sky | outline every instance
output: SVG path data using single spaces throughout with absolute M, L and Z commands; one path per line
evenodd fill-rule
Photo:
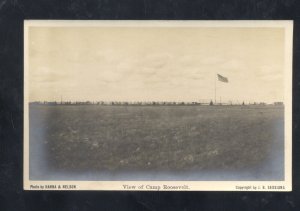
M 245 28 L 237 27 L 225 28 L 217 27 L 213 28 L 205 27 L 122 27 L 118 26 L 114 27 L 50 27 L 30 26 L 29 31 L 28 45 L 29 95 L 29 101 L 60 101 L 61 97 L 65 101 L 185 101 L 214 100 L 216 83 L 216 99 L 225 102 L 266 102 L 283 101 L 284 93 L 284 28 Z M 228 78 L 229 83 L 224 83 L 217 81 L 216 73 Z

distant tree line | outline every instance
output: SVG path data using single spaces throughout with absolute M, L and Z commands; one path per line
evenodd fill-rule
M 167 105 L 169 106 L 174 105 L 212 105 L 210 106 L 219 105 L 267 105 L 266 103 L 262 102 L 245 103 L 244 101 L 241 103 L 237 103 L 239 102 L 233 103 L 232 101 L 220 103 L 215 103 L 211 100 L 206 102 L 202 100 L 201 102 L 194 101 L 190 102 L 184 101 L 38 101 L 32 102 L 29 104 L 44 105 L 117 105 L 141 105 L 139 106 L 146 105 L 150 106 Z M 273 105 L 279 106 L 283 106 L 283 102 L 274 102 Z
M 127 101 L 59 101 L 61 102 L 55 101 L 34 101 L 36 102 L 31 102 L 31 104 L 38 104 L 57 105 L 199 105 L 204 104 L 206 103 L 194 102 L 186 102 L 182 101 L 180 102 L 160 101 L 146 101 L 148 102 L 142 101 L 133 101 L 135 102 Z

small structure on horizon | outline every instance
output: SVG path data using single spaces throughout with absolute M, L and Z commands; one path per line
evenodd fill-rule
M 285 104 L 282 102 L 274 102 L 274 105 L 277 106 L 283 106 Z

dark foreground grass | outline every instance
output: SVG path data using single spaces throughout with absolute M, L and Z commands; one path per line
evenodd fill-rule
M 105 106 L 89 105 L 73 106 L 59 105 L 55 106 L 43 105 L 30 105 L 30 167 L 31 175 L 38 171 L 35 165 L 39 159 L 44 159 L 43 164 L 47 166 L 47 171 L 82 172 L 91 171 L 107 171 L 111 172 L 134 171 L 152 172 L 157 171 L 177 172 L 222 170 L 235 172 L 247 170 L 258 171 L 273 173 L 272 166 L 267 163 L 276 156 L 281 163 L 277 164 L 283 168 L 284 116 L 282 107 L 268 106 L 152 106 Z

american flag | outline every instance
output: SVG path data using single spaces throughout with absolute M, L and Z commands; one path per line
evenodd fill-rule
M 219 74 L 217 74 L 218 78 L 219 81 L 223 82 L 228 83 L 228 78 L 225 77 Z

